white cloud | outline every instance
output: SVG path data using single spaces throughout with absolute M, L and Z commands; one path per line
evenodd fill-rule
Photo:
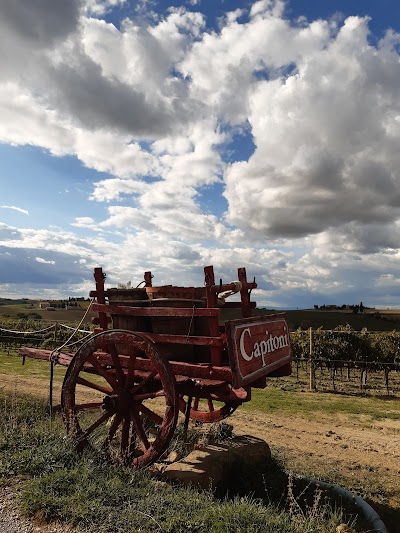
M 89 217 L 76 217 L 75 222 L 71 224 L 72 226 L 84 228 L 90 228 L 95 229 L 95 222 L 93 218 Z
M 219 33 L 205 34 L 202 40 L 195 43 L 179 66 L 183 74 L 191 77 L 191 93 L 193 97 L 210 103 L 216 111 L 232 124 L 239 124 L 247 119 L 249 112 L 249 100 L 253 86 L 257 85 L 257 76 L 261 73 L 273 78 L 280 74 L 280 70 L 299 59 L 303 55 L 311 55 L 324 48 L 330 37 L 331 31 L 326 21 L 318 21 L 304 28 L 298 28 L 291 26 L 290 22 L 274 15 L 270 10 L 252 19 L 247 23 L 240 23 L 234 20 L 228 21 Z
M 400 77 L 400 62 L 392 42 L 381 43 L 379 50 L 367 43 L 367 20 L 351 17 L 324 49 L 315 49 L 313 54 L 306 53 L 298 59 L 296 72 L 288 76 L 254 84 L 249 102 L 249 120 L 257 149 L 249 161 L 233 164 L 226 171 L 226 195 L 229 205 L 228 219 L 231 223 L 261 234 L 275 236 L 304 236 L 334 227 L 341 233 L 341 227 L 349 223 L 386 225 L 399 219 L 398 171 L 400 160 L 394 139 L 398 134 L 398 120 L 400 108 L 396 94 Z
M 259 0 L 254 3 L 251 7 L 250 12 L 250 17 L 254 18 L 255 17 L 260 16 L 271 15 L 278 18 L 282 16 L 284 12 L 285 6 L 285 2 L 281 0 Z
M 102 234 L 78 237 L 73 231 L 20 229 L 0 225 L 0 243 L 6 252 L 1 256 L 16 265 L 20 259 L 35 279 L 42 279 L 37 268 L 49 264 L 61 265 L 60 254 L 81 276 L 73 281 L 82 288 L 94 263 L 103 263 L 112 280 L 126 280 L 126 272 L 139 277 L 145 269 L 158 269 L 160 282 L 194 283 L 205 264 L 214 263 L 222 275 L 232 279 L 236 267 L 244 265 L 261 279 L 259 294 L 265 301 L 288 301 L 298 295 L 338 294 L 361 283 L 376 297 L 382 287 L 397 286 L 396 262 L 400 247 L 400 197 L 399 188 L 400 88 L 399 35 L 390 31 L 377 46 L 370 43 L 367 18 L 351 17 L 345 20 L 290 21 L 285 15 L 285 3 L 279 0 L 254 1 L 245 14 L 242 9 L 225 13 L 218 30 L 208 30 L 204 15 L 176 7 L 164 15 L 125 19 L 118 28 L 100 17 L 110 10 L 124 7 L 124 0 L 90 0 L 60 4 L 45 0 L 38 7 L 26 2 L 6 0 L 0 7 L 0 47 L 7 52 L 0 57 L 0 141 L 7 144 L 40 146 L 55 156 L 74 155 L 87 167 L 106 174 L 94 183 L 90 199 L 108 204 L 105 218 L 97 221 L 83 213 L 72 224 L 82 236 L 87 228 Z M 232 128 L 250 132 L 256 149 L 249 159 L 226 165 L 221 155 L 231 137 Z M 222 215 L 210 213 L 202 205 L 202 192 L 223 186 L 228 211 Z M 7 208 L 29 215 L 23 208 L 3 205 Z
M 122 6 L 126 4 L 127 0 L 84 0 L 84 6 L 85 10 L 89 15 L 93 15 L 98 16 L 103 15 L 114 8 Z
M 40 257 L 36 257 L 35 259 L 38 263 L 47 264 L 55 265 L 57 263 L 53 260 L 46 260 Z
M 0 208 L 7 209 L 9 209 L 17 211 L 21 213 L 29 216 L 29 211 L 21 208 L 19 207 L 13 206 L 1 205 Z

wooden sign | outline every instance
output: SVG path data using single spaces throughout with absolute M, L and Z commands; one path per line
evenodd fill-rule
M 225 322 L 228 339 L 229 354 L 233 377 L 233 386 L 236 388 L 248 385 L 289 363 L 292 359 L 288 326 L 284 313 L 229 321 Z

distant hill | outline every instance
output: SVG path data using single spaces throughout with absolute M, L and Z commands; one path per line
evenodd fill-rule
M 307 329 L 311 327 L 315 329 L 321 328 L 325 330 L 334 329 L 339 326 L 348 324 L 355 330 L 359 331 L 365 328 L 370 331 L 391 331 L 395 329 L 400 332 L 400 311 L 385 311 L 379 312 L 375 310 L 368 312 L 354 314 L 352 311 L 346 310 L 328 311 L 309 309 L 311 310 L 297 310 L 279 311 L 264 309 L 255 309 L 253 312 L 254 316 L 285 312 L 289 327 L 291 331 L 299 329 Z M 237 318 L 240 318 L 240 310 L 236 309 L 223 309 L 221 318 L 221 322 Z
M 14 299 L 0 298 L 0 306 L 9 305 L 28 305 L 33 304 L 31 305 L 36 305 L 38 301 L 36 300 L 30 300 L 25 298 L 21 299 Z
M 8 317 L 17 318 L 20 313 L 27 315 L 33 313 L 41 316 L 43 320 L 54 322 L 73 322 L 81 320 L 88 306 L 88 302 L 80 302 L 81 307 L 72 307 L 68 309 L 57 308 L 53 310 L 43 309 L 39 309 L 39 301 L 21 299 L 23 300 L 10 300 L 2 299 L 2 303 L 0 305 L 0 317 Z M 94 315 L 91 311 L 86 318 L 84 323 L 89 323 Z

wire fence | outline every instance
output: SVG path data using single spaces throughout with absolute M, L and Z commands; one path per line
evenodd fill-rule
M 68 340 L 71 335 L 71 331 L 73 331 L 74 341 L 69 346 L 73 346 L 76 350 L 82 342 L 92 334 L 92 328 L 90 325 L 78 327 L 76 323 L 67 324 L 56 322 L 43 328 L 43 322 L 39 321 L 18 321 L 17 323 L 8 320 L 0 323 L 0 349 L 9 352 L 24 346 L 29 347 L 48 349 L 53 350 Z
M 354 331 L 347 325 L 334 330 L 316 330 L 296 331 L 291 333 L 291 342 L 293 351 L 296 376 L 299 376 L 299 363 L 306 364 L 309 380 L 309 390 L 316 390 L 318 386 L 317 381 L 318 375 L 321 383 L 326 383 L 326 375 L 328 375 L 329 387 L 334 391 L 338 391 L 339 383 L 350 382 L 360 390 L 364 392 L 374 386 L 380 388 L 383 382 L 385 391 L 389 394 L 393 387 L 397 390 L 400 367 L 400 333 L 395 331 L 389 332 L 381 332 L 364 330 L 360 331 Z
M 374 362 L 363 362 L 347 360 L 331 361 L 327 361 L 324 359 L 298 359 L 294 358 L 292 365 L 292 377 L 301 388 L 307 387 L 309 391 L 324 391 L 339 392 L 347 394 L 360 393 L 364 394 L 367 393 L 391 395 L 398 395 L 400 392 L 400 365 L 396 363 L 382 363 L 378 365 Z

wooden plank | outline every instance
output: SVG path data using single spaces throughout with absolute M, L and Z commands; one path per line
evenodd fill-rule
M 18 350 L 18 354 L 23 357 L 27 357 L 33 359 L 49 362 L 52 351 L 43 349 L 23 347 Z M 68 354 L 62 353 L 58 356 L 57 363 L 63 366 L 68 366 L 73 358 L 73 354 Z
M 196 345 L 215 346 L 224 346 L 224 340 L 220 337 L 198 336 L 176 335 L 145 333 L 146 337 L 151 339 L 157 343 L 180 344 Z
M 92 310 L 100 312 L 105 312 L 109 314 L 114 314 L 134 316 L 177 317 L 190 317 L 194 316 L 213 317 L 218 317 L 220 313 L 220 308 L 174 308 L 168 307 L 162 308 L 152 307 L 137 307 L 137 308 L 125 306 L 118 306 L 103 304 L 92 304 Z
M 210 364 L 190 363 L 170 361 L 174 375 L 186 376 L 191 378 L 204 379 L 219 380 L 228 382 L 232 382 L 232 374 L 231 370 L 228 366 L 220 367 L 213 366 Z M 21 348 L 18 354 L 31 358 L 49 361 L 49 357 L 52 352 L 48 350 L 29 348 Z M 136 361 L 136 369 L 140 371 L 151 371 L 153 368 L 150 360 L 138 357 Z M 102 364 L 111 363 L 111 356 L 99 353 L 99 359 Z M 123 368 L 127 368 L 129 357 L 121 356 L 121 364 Z M 62 354 L 66 363 L 72 359 L 73 354 Z M 96 374 L 96 373 L 89 364 L 86 370 Z M 65 363 L 59 363 L 67 366 Z

